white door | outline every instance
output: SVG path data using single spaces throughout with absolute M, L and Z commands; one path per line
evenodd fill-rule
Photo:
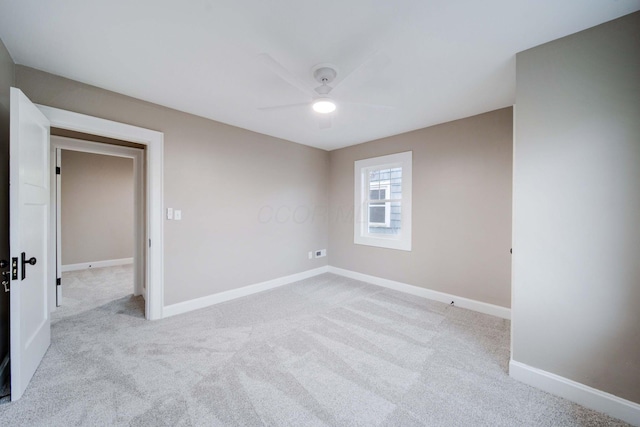
M 18 89 L 11 87 L 10 100 L 10 243 L 11 259 L 10 320 L 11 401 L 15 401 L 21 397 L 50 344 L 50 315 L 48 307 L 48 250 L 50 181 L 49 172 L 49 135 L 50 129 L 49 122 L 33 103 Z

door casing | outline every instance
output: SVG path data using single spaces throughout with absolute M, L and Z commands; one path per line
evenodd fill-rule
M 145 230 L 146 262 L 145 317 L 149 320 L 157 320 L 163 317 L 164 298 L 163 251 L 163 173 L 164 133 L 77 113 L 42 105 L 36 105 L 50 122 L 51 127 L 137 143 L 145 146 L 145 207 Z M 55 252 L 56 237 L 50 234 L 50 249 Z M 55 269 L 51 269 L 51 283 L 55 283 Z

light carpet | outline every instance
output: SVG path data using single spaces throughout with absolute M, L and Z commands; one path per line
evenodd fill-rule
M 78 289 L 65 289 L 66 296 L 77 301 L 56 312 L 52 325 L 52 344 L 21 400 L 0 405 L 0 425 L 68 426 L 73 425 L 188 426 L 558 426 L 622 426 L 626 424 L 510 379 L 507 373 L 509 357 L 509 321 L 469 311 L 330 274 L 320 276 L 183 315 L 152 322 L 143 320 L 143 298 L 126 295 L 106 303 L 102 300 L 104 289 L 96 292 L 100 305 L 82 304 L 82 294 L 92 293 L 86 280 L 92 276 L 105 286 L 131 294 L 131 284 L 123 284 L 123 267 L 92 270 L 76 274 Z

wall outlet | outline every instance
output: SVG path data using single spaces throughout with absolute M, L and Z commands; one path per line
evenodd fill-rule
M 316 250 L 315 253 L 315 258 L 318 258 L 326 256 L 326 249 L 322 249 L 320 250 Z
M 177 221 L 181 220 L 181 210 L 175 210 L 174 213 L 174 219 Z

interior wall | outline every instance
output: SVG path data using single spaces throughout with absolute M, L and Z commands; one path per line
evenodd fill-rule
M 68 150 L 62 150 L 61 197 L 61 237 L 62 265 L 121 259 L 133 257 L 134 211 L 134 192 L 133 159 Z M 58 137 L 52 136 L 52 142 Z
M 182 210 L 182 221 L 164 220 L 164 250 L 165 306 L 269 280 L 326 265 L 328 258 L 308 259 L 308 251 L 326 248 L 328 231 L 327 212 L 328 152 L 260 134 L 167 108 L 19 65 L 16 69 L 16 83 L 33 102 L 164 132 L 164 206 Z
M 15 85 L 14 74 L 15 67 L 11 56 L 0 39 L 0 259 L 10 261 L 9 246 L 9 134 L 10 120 L 9 116 L 10 108 L 10 87 Z M 0 285 L 0 364 L 9 354 L 9 293 L 4 293 L 4 288 Z
M 514 255 L 513 360 L 544 370 L 629 400 L 640 403 L 640 198 L 640 12 L 622 18 L 517 54 L 517 95 L 514 172 Z
M 329 181 L 331 214 L 329 258 L 333 266 L 510 308 L 510 281 L 512 150 L 512 108 L 495 111 L 403 134 L 337 150 L 331 152 Z M 354 244 L 354 161 L 405 151 L 413 151 L 412 252 Z

